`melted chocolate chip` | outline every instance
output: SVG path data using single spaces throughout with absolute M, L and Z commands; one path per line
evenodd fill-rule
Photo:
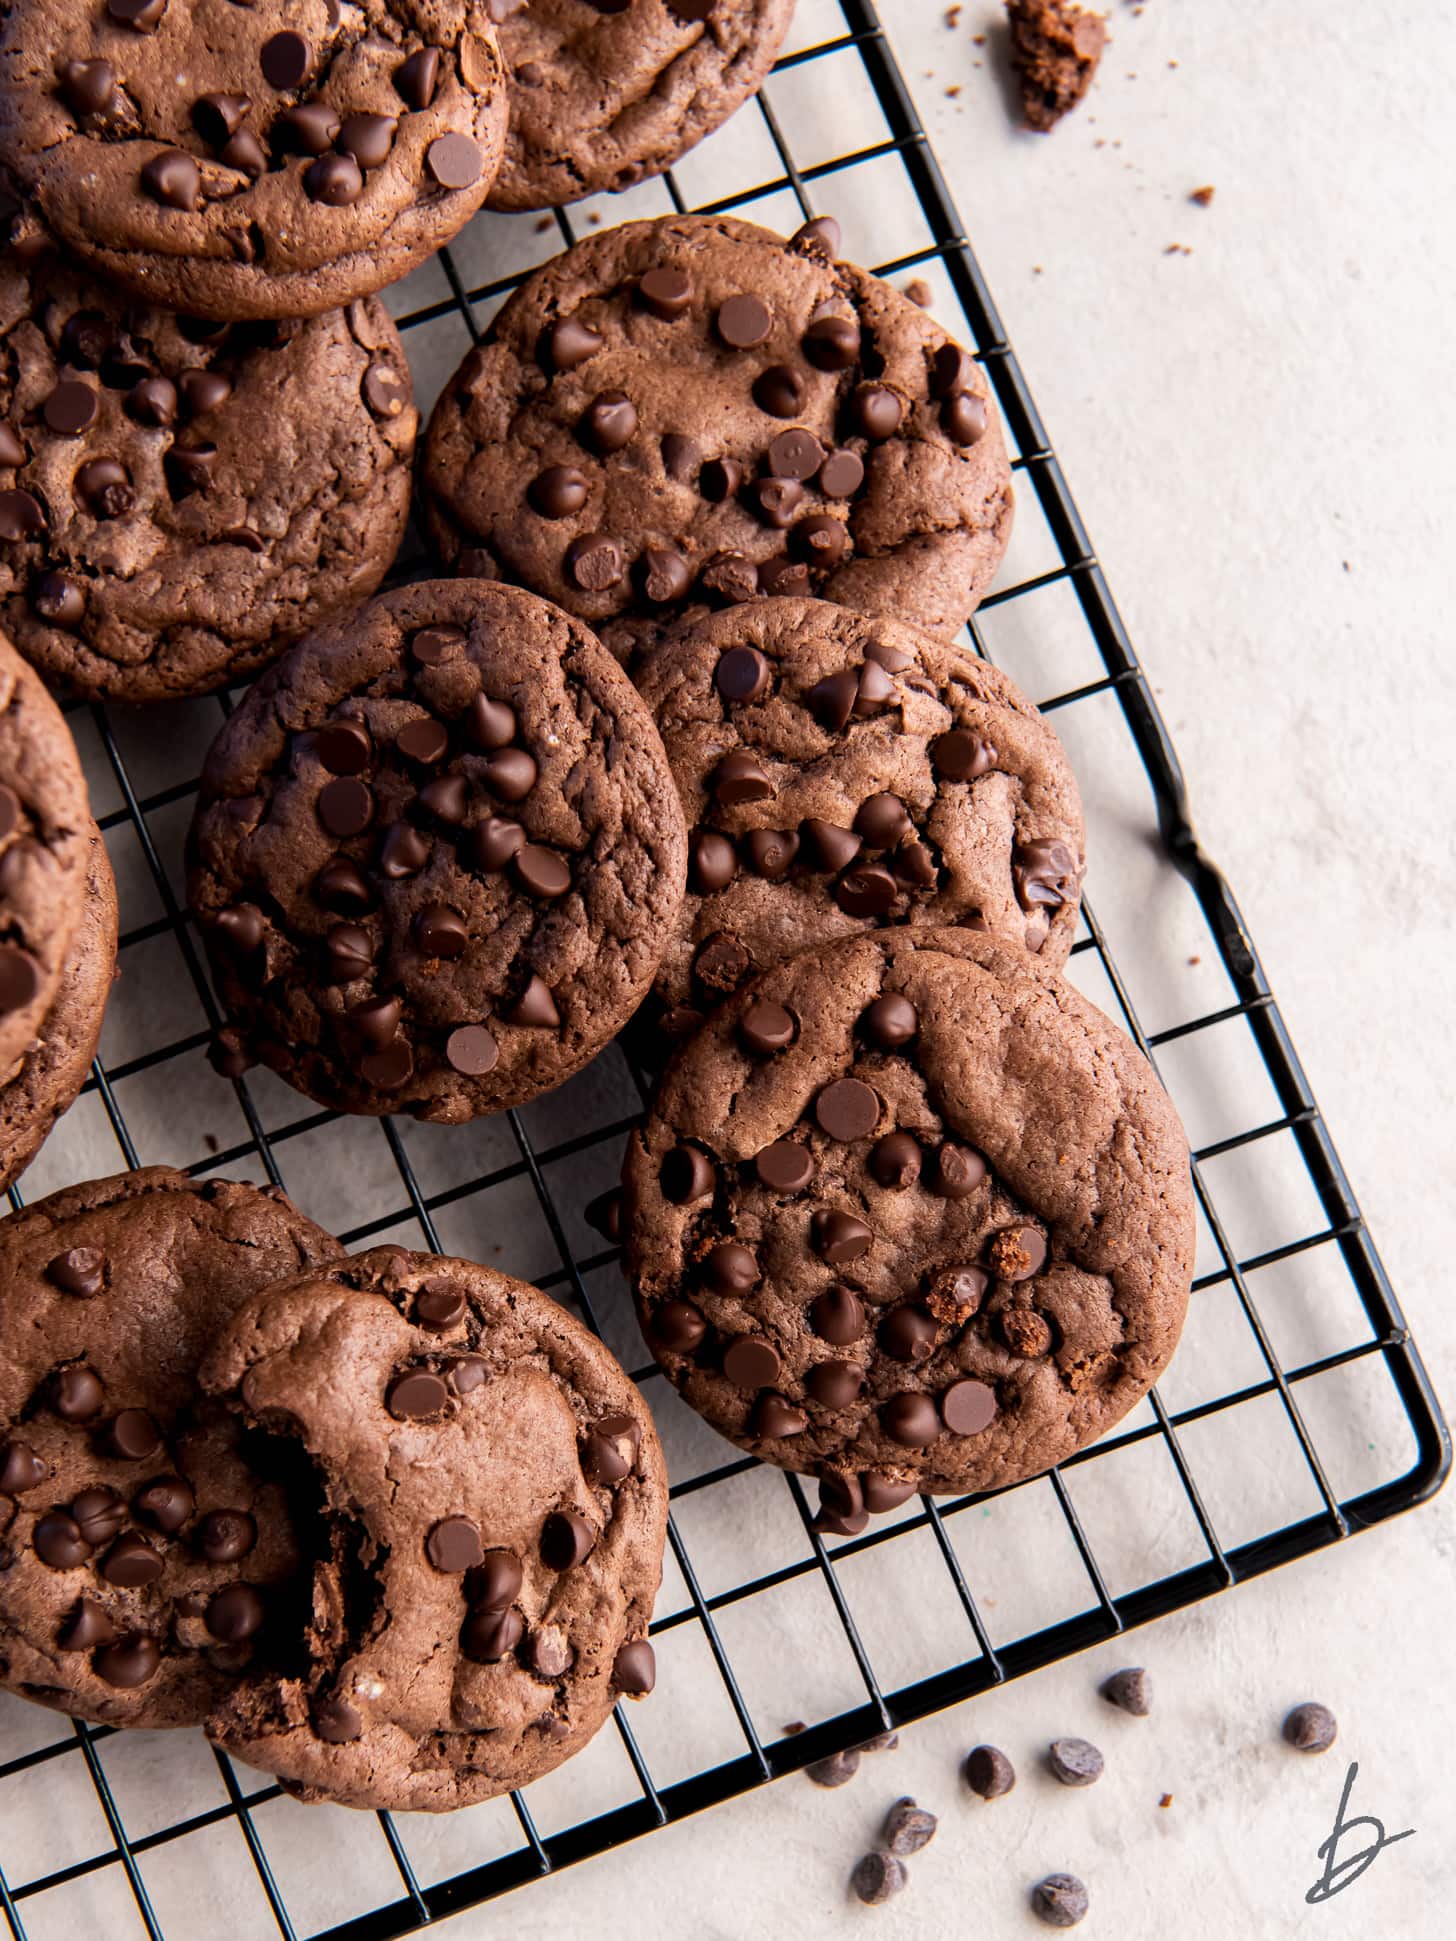
M 737 872 L 737 855 L 732 843 L 726 836 L 712 830 L 697 830 L 691 837 L 689 855 L 689 876 L 691 886 L 697 894 L 711 894 L 722 890 L 733 880 Z
M 440 64 L 440 50 L 434 47 L 424 47 L 411 54 L 393 73 L 393 84 L 396 91 L 410 110 L 423 111 L 431 105 L 437 88 Z
M 986 1161 L 976 1149 L 945 1140 L 936 1148 L 932 1171 L 928 1184 L 931 1191 L 941 1198 L 957 1200 L 967 1197 L 978 1188 L 987 1175 Z
M 707 1324 L 700 1310 L 687 1300 L 673 1299 L 659 1305 L 650 1316 L 649 1326 L 652 1337 L 661 1347 L 673 1353 L 689 1354 L 702 1342 L 707 1330 Z
M 771 1344 L 756 1336 L 742 1336 L 733 1341 L 725 1352 L 722 1369 L 726 1378 L 736 1386 L 750 1390 L 768 1387 L 778 1379 L 782 1368 L 781 1358 Z
M 106 1263 L 105 1256 L 99 1249 L 81 1246 L 68 1249 L 53 1257 L 46 1265 L 45 1277 L 64 1292 L 80 1298 L 93 1298 L 102 1291 Z
M 941 1431 L 942 1425 L 934 1402 L 925 1394 L 907 1391 L 893 1397 L 880 1409 L 880 1421 L 886 1435 L 893 1441 L 905 1447 L 920 1448 L 933 1441 Z
M 448 1574 L 459 1574 L 478 1566 L 483 1562 L 484 1554 L 477 1525 L 468 1516 L 454 1515 L 435 1522 L 427 1535 L 425 1547 L 428 1560 L 437 1571 Z

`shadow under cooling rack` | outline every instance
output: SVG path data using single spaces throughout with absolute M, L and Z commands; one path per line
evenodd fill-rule
M 1054 716 L 1084 785 L 1095 886 L 1068 975 L 1124 1025 L 1158 1067 L 1190 1129 L 1199 1212 L 1198 1274 L 1183 1347 L 1154 1394 L 1114 1432 L 1049 1475 L 992 1496 L 909 1503 L 859 1538 L 825 1545 L 799 1482 L 735 1454 L 689 1412 L 645 1358 L 616 1259 L 583 1222 L 582 1206 L 614 1181 L 641 1086 L 615 1047 L 558 1094 L 469 1128 L 341 1119 L 313 1109 L 264 1071 L 228 1084 L 204 1060 L 218 1013 L 182 903 L 178 870 L 199 761 L 218 723 L 217 700 L 139 714 L 72 713 L 123 897 L 122 971 L 92 1080 L 27 1177 L 31 1197 L 76 1178 L 158 1161 L 277 1182 L 353 1246 L 390 1238 L 499 1263 L 547 1288 L 599 1331 L 648 1389 L 675 1477 L 667 1570 L 654 1627 L 658 1691 L 530 1792 L 438 1819 L 303 1807 L 188 1734 L 120 1733 L 0 1701 L 0 1913 L 17 1941 L 91 1929 L 113 1936 L 193 1937 L 200 1889 L 238 1937 L 326 1935 L 384 1941 L 1230 1586 L 1419 1502 L 1444 1480 L 1450 1444 L 1418 1356 L 1226 882 L 1198 848 L 1172 747 L 870 0 L 800 0 L 793 40 L 760 98 L 662 180 L 546 218 L 483 216 L 388 296 L 425 406 L 505 296 L 537 263 L 598 221 L 691 208 L 734 209 L 785 231 L 826 210 L 844 220 L 846 255 L 929 282 L 940 321 L 975 344 L 1000 400 L 1020 489 L 1013 552 L 970 632 Z

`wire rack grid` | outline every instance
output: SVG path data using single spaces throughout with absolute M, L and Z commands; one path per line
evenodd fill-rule
M 109 1934 L 194 1935 L 199 1869 L 232 1934 L 385 1941 L 1240 1582 L 1424 1500 L 1445 1478 L 1451 1446 L 1421 1363 L 1227 884 L 1199 848 L 1172 748 L 871 0 L 802 0 L 794 34 L 762 97 L 658 184 L 544 219 L 484 217 L 391 295 L 424 402 L 513 286 L 586 223 L 672 209 L 738 210 L 783 229 L 827 210 L 846 222 L 846 254 L 930 283 L 938 315 L 974 344 L 998 395 L 1019 480 L 1018 539 L 970 633 L 1054 714 L 1085 785 L 1095 889 L 1068 971 L 1158 1065 L 1191 1129 L 1200 1224 L 1198 1275 L 1184 1345 L 1157 1391 L 1119 1428 L 1048 1476 L 995 1495 L 911 1502 L 854 1540 L 821 1539 L 800 1481 L 725 1451 L 645 1361 L 616 1260 L 582 1222 L 586 1200 L 613 1181 L 643 1083 L 615 1047 L 559 1095 L 471 1129 L 346 1120 L 312 1110 L 265 1072 L 228 1085 L 204 1061 L 219 1015 L 181 899 L 177 868 L 200 755 L 217 724 L 217 700 L 140 718 L 93 708 L 72 713 L 123 894 L 122 976 L 88 1088 L 27 1179 L 30 1195 L 78 1177 L 157 1161 L 275 1181 L 355 1247 L 389 1239 L 487 1258 L 534 1278 L 601 1332 L 648 1388 L 675 1475 L 666 1577 L 654 1626 L 659 1690 L 560 1772 L 522 1794 L 440 1820 L 307 1809 L 189 1735 L 114 1732 L 0 1702 L 0 1913 L 15 1941 L 72 1933 L 85 1918 Z M 846 120 L 870 138 L 840 153 Z

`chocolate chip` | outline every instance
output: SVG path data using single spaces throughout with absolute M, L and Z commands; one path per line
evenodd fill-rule
M 202 139 L 215 148 L 222 148 L 242 125 L 251 109 L 251 99 L 245 94 L 213 92 L 198 97 L 192 104 L 192 121 Z
M 1012 1352 L 1026 1359 L 1038 1358 L 1050 1353 L 1054 1342 L 1052 1327 L 1044 1316 L 1032 1309 L 1013 1308 L 1004 1310 L 998 1318 L 998 1329 L 1002 1339 Z
M 81 1246 L 68 1249 L 53 1257 L 45 1268 L 46 1279 L 64 1292 L 80 1298 L 91 1298 L 100 1293 L 104 1282 L 105 1256 L 99 1249 Z
M 837 566 L 849 548 L 849 534 L 843 521 L 828 513 L 813 513 L 795 523 L 792 534 L 792 542 L 796 550 L 806 557 L 810 564 L 827 569 Z
M 323 867 L 314 879 L 312 889 L 314 897 L 326 908 L 340 912 L 357 912 L 373 907 L 374 893 L 358 867 L 349 858 L 337 857 Z
M 89 1421 L 99 1413 L 103 1402 L 103 1386 L 98 1376 L 87 1365 L 78 1363 L 59 1369 L 51 1384 L 51 1401 L 56 1414 L 66 1421 Z
M 759 1266 L 750 1250 L 738 1243 L 729 1241 L 718 1244 L 710 1250 L 701 1263 L 701 1272 L 705 1283 L 716 1292 L 726 1295 L 745 1293 L 757 1284 L 760 1278 Z
M 353 777 L 342 777 L 325 784 L 317 797 L 316 812 L 321 825 L 334 837 L 344 839 L 358 834 L 368 827 L 373 815 L 373 796 L 367 785 Z
M 863 1387 L 863 1371 L 857 1363 L 843 1360 L 830 1360 L 815 1365 L 805 1376 L 805 1388 L 812 1399 L 822 1407 L 833 1409 L 847 1408 L 858 1399 Z
M 1052 1741 L 1048 1749 L 1047 1763 L 1052 1775 L 1062 1784 L 1071 1787 L 1084 1787 L 1095 1783 L 1102 1775 L 1104 1768 L 1103 1756 L 1096 1747 L 1084 1739 L 1070 1737 Z
M 132 1689 L 146 1682 L 155 1674 L 161 1661 L 160 1649 L 151 1639 L 139 1632 L 132 1632 L 97 1649 L 92 1660 L 94 1670 L 103 1681 L 118 1689 Z
M 57 1631 L 56 1644 L 61 1651 L 72 1652 L 91 1649 L 98 1645 L 109 1643 L 116 1638 L 116 1629 L 111 1619 L 102 1606 L 90 1599 L 80 1598 L 72 1607 Z
M 564 1634 L 558 1626 L 544 1625 L 533 1631 L 528 1647 L 527 1656 L 530 1667 L 538 1676 L 555 1680 L 565 1674 L 573 1662 L 573 1652 Z
M 815 1251 L 827 1262 L 837 1265 L 846 1264 L 862 1257 L 872 1247 L 874 1235 L 870 1227 L 856 1216 L 835 1209 L 815 1211 L 811 1223 L 811 1238 Z
M 804 1432 L 808 1426 L 808 1418 L 804 1411 L 794 1406 L 780 1395 L 770 1392 L 761 1395 L 753 1410 L 750 1422 L 750 1433 L 757 1439 L 777 1440 L 790 1438 Z
M 315 751 L 323 767 L 333 776 L 353 776 L 365 771 L 372 757 L 372 743 L 368 730 L 356 721 L 336 720 L 325 724 L 315 735 Z
M 882 792 L 870 796 L 859 806 L 853 827 L 873 848 L 892 848 L 900 839 L 911 831 L 912 825 L 904 803 L 892 793 Z
M 99 401 L 95 388 L 84 380 L 63 378 L 48 395 L 42 408 L 42 414 L 49 429 L 59 435 L 77 436 L 88 428 L 97 416 Z
M 837 315 L 825 315 L 810 322 L 804 335 L 803 346 L 806 357 L 820 370 L 837 373 L 850 369 L 858 360 L 860 353 L 860 330 L 853 318 Z
M 790 247 L 796 247 L 805 253 L 817 256 L 830 261 L 837 259 L 841 246 L 841 232 L 839 223 L 831 216 L 820 216 L 806 220 L 790 239 Z
M 944 1199 L 957 1200 L 969 1197 L 987 1177 L 987 1165 L 981 1154 L 974 1149 L 946 1140 L 935 1149 L 930 1177 L 927 1183 L 931 1192 Z
M 132 1499 L 133 1513 L 164 1534 L 172 1535 L 180 1531 L 192 1515 L 195 1507 L 195 1496 L 190 1486 L 178 1476 L 164 1476 L 153 1479 L 136 1492 Z
M 17 1439 L 13 1439 L 0 1446 L 0 1495 L 16 1496 L 38 1485 L 47 1475 L 46 1467 L 29 1444 Z
M 697 830 L 692 836 L 689 852 L 690 886 L 699 894 L 713 894 L 725 888 L 737 874 L 737 855 L 732 843 L 726 836 L 712 830 Z
M 792 367 L 779 364 L 767 367 L 754 382 L 752 393 L 754 400 L 765 413 L 780 419 L 797 417 L 802 409 L 807 388 L 803 375 Z
M 755 829 L 744 840 L 750 864 L 756 874 L 767 880 L 779 881 L 786 877 L 798 851 L 799 839 L 794 832 L 763 829 Z
M 609 1486 L 622 1481 L 634 1468 L 641 1440 L 641 1424 L 632 1416 L 618 1411 L 601 1417 L 582 1444 L 581 1461 L 584 1475 L 593 1483 Z
M 738 1032 L 740 1040 L 747 1050 L 758 1055 L 767 1055 L 783 1050 L 792 1043 L 796 1034 L 797 1022 L 789 1009 L 771 1000 L 758 999 L 748 1005 L 739 1023 Z
M 725 502 L 737 493 L 743 482 L 743 468 L 734 459 L 725 457 L 711 460 L 702 466 L 698 482 L 700 495 L 711 503 Z
M 622 1206 L 623 1196 L 619 1188 L 609 1190 L 587 1202 L 583 1210 L 583 1216 L 588 1225 L 613 1244 L 620 1243 L 622 1236 Z
M 304 175 L 305 190 L 311 200 L 333 207 L 351 207 L 363 192 L 364 180 L 360 166 L 351 154 L 323 154 L 309 166 Z
M 644 596 L 655 604 L 664 605 L 682 599 L 691 584 L 691 570 L 684 556 L 672 548 L 652 547 L 645 550 L 638 564 L 638 571 Z
M 815 1121 L 828 1137 L 843 1142 L 850 1142 L 868 1136 L 878 1121 L 882 1103 L 872 1087 L 857 1079 L 847 1077 L 832 1082 L 819 1093 L 814 1106 Z
M 1144 1668 L 1127 1668 L 1114 1673 L 1103 1682 L 1099 1689 L 1105 1700 L 1133 1716 L 1146 1717 L 1152 1710 L 1152 1692 L 1150 1675 Z
M 190 440 L 185 443 L 178 441 L 165 455 L 163 464 L 172 498 L 180 500 L 195 492 L 207 490 L 211 484 L 217 458 L 217 449 L 213 443 Z
M 836 872 L 844 868 L 858 856 L 863 840 L 850 831 L 817 818 L 810 818 L 799 825 L 802 856 L 811 868 Z
M 330 1744 L 352 1743 L 361 1737 L 364 1727 L 362 1715 L 354 1705 L 339 1694 L 315 1699 L 310 1715 L 315 1735 L 324 1742 Z
M 76 1520 L 64 1511 L 51 1511 L 36 1520 L 32 1533 L 32 1546 L 36 1554 L 49 1568 L 60 1570 L 77 1568 L 89 1558 L 92 1547 L 85 1539 Z
M 499 1049 L 495 1039 L 484 1025 L 468 1025 L 453 1029 L 446 1042 L 446 1059 L 452 1069 L 464 1076 L 484 1076 L 494 1069 L 499 1057 Z
M 524 1633 L 524 1623 L 519 1614 L 511 1609 L 500 1611 L 482 1609 L 469 1612 L 460 1631 L 460 1644 L 464 1655 L 473 1662 L 483 1664 L 497 1663 L 507 1657 L 518 1645 Z
M 810 1307 L 809 1316 L 814 1332 L 822 1339 L 836 1346 L 848 1345 L 862 1336 L 865 1325 L 865 1310 L 862 1302 L 851 1288 L 836 1283 L 817 1297 Z
M 765 1388 L 777 1381 L 782 1369 L 781 1358 L 771 1344 L 756 1336 L 743 1336 L 734 1340 L 725 1352 L 722 1369 L 726 1378 L 736 1386 L 750 1390 Z
M 836 1788 L 849 1782 L 858 1771 L 861 1756 L 860 1749 L 852 1748 L 811 1763 L 804 1768 L 805 1776 L 817 1785 L 829 1789 Z
M 78 470 L 73 481 L 74 490 L 87 509 L 98 518 L 121 517 L 132 509 L 134 497 L 129 474 L 119 461 L 108 458 L 97 458 L 89 461 Z
M 215 1593 L 208 1601 L 204 1621 L 210 1634 L 225 1644 L 240 1644 L 255 1634 L 263 1624 L 266 1613 L 262 1597 L 252 1585 L 240 1583 L 226 1586 Z
M 948 1430 L 959 1437 L 981 1434 L 997 1416 L 998 1408 L 994 1389 L 982 1382 L 967 1379 L 954 1382 L 940 1397 L 940 1413 Z
M 659 1184 L 665 1198 L 672 1204 L 685 1205 L 707 1196 L 713 1191 L 715 1178 L 713 1166 L 704 1153 L 695 1146 L 679 1145 L 669 1150 L 662 1162 L 659 1172 Z
M 126 1532 L 113 1543 L 99 1566 L 101 1576 L 108 1582 L 122 1588 L 139 1588 L 156 1581 L 163 1572 L 163 1561 L 148 1540 L 138 1532 Z
M 804 488 L 796 480 L 771 477 L 755 481 L 748 490 L 747 497 L 752 508 L 763 523 L 774 529 L 787 530 L 804 497 Z
M 767 469 L 773 478 L 802 482 L 813 478 L 825 461 L 824 447 L 813 433 L 801 427 L 779 433 L 770 443 L 766 457 Z
M 290 91 L 300 86 L 306 77 L 312 64 L 313 54 L 310 44 L 300 33 L 284 31 L 275 34 L 263 43 L 259 53 L 259 62 L 262 73 L 271 86 L 280 91 Z
M 516 880 L 528 895 L 539 900 L 553 900 L 567 894 L 572 880 L 569 865 L 558 853 L 541 845 L 527 843 L 518 850 L 512 860 Z
M 993 1235 L 988 1245 L 988 1259 L 997 1278 L 1013 1284 L 1029 1279 L 1042 1269 L 1047 1259 L 1047 1244 L 1044 1236 L 1034 1227 L 1026 1225 L 1007 1228 Z
M 1030 1903 L 1032 1911 L 1044 1924 L 1068 1929 L 1080 1923 L 1088 1911 L 1089 1901 L 1087 1889 L 1080 1879 L 1067 1873 L 1055 1873 L 1045 1877 L 1031 1890 Z
M 857 1898 L 868 1906 L 882 1905 L 902 1891 L 909 1878 L 902 1862 L 893 1853 L 872 1851 L 862 1856 L 852 1872 L 850 1884 Z
M 880 1344 L 885 1353 L 901 1363 L 914 1364 L 928 1359 L 933 1352 L 939 1335 L 938 1323 L 927 1307 L 917 1302 L 904 1302 L 892 1308 L 881 1321 L 878 1334 Z
M 46 529 L 46 515 L 40 503 L 31 493 L 20 490 L 0 490 L 0 540 L 19 541 L 32 537 Z
M 751 294 L 740 294 L 729 297 L 716 312 L 715 324 L 719 337 L 729 348 L 741 350 L 755 347 L 766 340 L 771 331 L 773 319 L 768 305 L 760 298 Z
M 919 1852 L 930 1843 L 936 1833 L 938 1822 L 935 1815 L 919 1807 L 913 1798 L 901 1797 L 888 1811 L 880 1836 L 884 1848 L 892 1855 L 903 1858 Z
M 1328 1708 L 1318 1702 L 1304 1702 L 1294 1708 L 1284 1719 L 1281 1730 L 1285 1742 L 1302 1753 L 1322 1753 L 1335 1743 L 1338 1731 L 1337 1719 Z
M 27 952 L 16 945 L 0 945 L 0 1014 L 14 1012 L 33 1002 L 40 989 L 40 974 L 36 960 Z
M 621 581 L 624 570 L 623 554 L 616 541 L 601 533 L 591 533 L 574 540 L 568 548 L 564 560 L 565 571 L 572 583 L 582 591 L 603 592 Z
M 627 1695 L 636 1697 L 649 1695 L 654 1688 L 656 1679 L 655 1652 L 647 1640 L 633 1640 L 621 1645 L 614 1662 L 612 1680 L 613 1688 Z
M 337 138 L 339 148 L 354 159 L 361 168 L 378 168 L 389 156 L 397 126 L 396 118 L 372 113 L 357 113 L 344 119 Z
M 523 1580 L 523 1568 L 514 1552 L 499 1548 L 485 1550 L 478 1563 L 468 1574 L 465 1587 L 466 1599 L 472 1608 L 495 1612 L 507 1610 L 520 1593 Z
M 1012 861 L 1013 884 L 1022 909 L 1057 908 L 1068 902 L 1075 902 L 1080 892 L 1081 869 L 1078 859 L 1069 846 L 1057 839 L 1036 839 L 1014 847 Z
M 972 1266 L 943 1269 L 934 1276 L 926 1296 L 926 1304 L 935 1316 L 947 1325 L 959 1326 L 979 1310 L 989 1279 L 981 1269 Z
M 526 843 L 525 832 L 521 825 L 509 819 L 491 816 L 473 827 L 469 835 L 471 855 L 476 867 L 488 873 L 502 870 Z
M 447 904 L 434 902 L 425 906 L 417 913 L 412 926 L 414 941 L 421 955 L 427 958 L 450 961 L 464 954 L 468 939 L 466 924 L 460 913 Z
M 850 402 L 850 415 L 855 428 L 869 440 L 881 442 L 893 436 L 900 428 L 904 414 L 904 404 L 896 393 L 881 385 L 870 384 L 859 387 Z
M 675 1299 L 660 1304 L 651 1315 L 649 1325 L 652 1336 L 661 1346 L 674 1353 L 685 1354 L 692 1352 L 702 1341 L 706 1333 L 706 1322 L 700 1311 L 691 1302 Z
M 609 455 L 625 448 L 635 434 L 638 424 L 638 413 L 630 398 L 619 389 L 599 394 L 588 407 L 581 424 L 581 434 L 586 442 L 600 454 Z
M 859 691 L 859 673 L 847 668 L 839 673 L 825 677 L 812 686 L 805 697 L 808 705 L 822 726 L 834 732 L 842 731 L 852 718 Z
M 439 1413 L 448 1403 L 448 1392 L 445 1382 L 433 1372 L 423 1369 L 415 1369 L 397 1377 L 390 1386 L 386 1395 L 386 1405 L 391 1415 L 402 1420 L 423 1418 Z
M 772 672 L 768 660 L 757 648 L 738 646 L 729 649 L 719 657 L 714 672 L 714 683 L 720 695 L 731 704 L 759 700 L 772 684 Z
M 387 829 L 380 847 L 378 869 L 385 878 L 392 881 L 401 880 L 422 870 L 431 857 L 432 845 L 431 838 L 409 824 L 401 822 L 392 825 Z M 340 834 L 352 833 L 348 831 L 335 831 Z
M 26 463 L 27 454 L 25 446 L 13 428 L 0 420 L 0 466 L 13 468 L 21 466 Z
M 987 1800 L 1001 1797 L 1010 1792 L 1015 1784 L 1015 1772 L 1012 1763 L 1002 1751 L 990 1745 L 978 1745 L 965 1757 L 963 1772 L 967 1786 L 980 1797 Z
M 485 1383 L 488 1372 L 486 1364 L 480 1356 L 462 1356 L 452 1360 L 447 1364 L 446 1373 L 452 1387 L 457 1394 L 463 1396 L 473 1392 Z
M 89 60 L 71 60 L 64 63 L 60 70 L 61 85 L 67 101 L 77 115 L 100 114 L 111 104 L 115 93 L 116 73 L 111 63 L 103 59 Z
M 567 372 L 576 368 L 601 349 L 605 341 L 601 333 L 573 317 L 562 320 L 553 327 L 549 342 L 549 354 L 551 363 L 558 372 Z
M 424 47 L 407 57 L 395 71 L 392 78 L 395 89 L 411 110 L 423 111 L 432 104 L 437 87 L 440 63 L 440 50 L 434 47 Z
M 155 1454 L 161 1443 L 160 1435 L 150 1414 L 141 1408 L 127 1408 L 118 1412 L 111 1422 L 108 1433 L 108 1442 L 111 1452 L 120 1459 L 130 1461 L 142 1461 Z
M 528 980 L 520 996 L 506 1013 L 507 1021 L 525 1028 L 554 1029 L 561 1023 L 559 1010 L 551 991 L 542 978 L 533 973 Z
M 754 1161 L 755 1171 L 760 1182 L 771 1190 L 783 1194 L 793 1194 L 804 1190 L 814 1178 L 815 1170 L 813 1159 L 806 1147 L 793 1140 L 778 1140 L 759 1152 Z
M 482 152 L 475 141 L 456 131 L 451 131 L 431 142 L 425 154 L 426 168 L 440 186 L 453 191 L 468 187 L 477 181 L 483 166 Z
M 645 272 L 638 283 L 638 297 L 643 306 L 660 319 L 670 321 L 681 317 L 691 305 L 693 294 L 692 280 L 684 273 L 671 267 L 659 267 Z
M 915 1482 L 896 1478 L 873 1471 L 866 1471 L 861 1479 L 866 1507 L 874 1514 L 884 1513 L 899 1506 L 916 1493 Z
M 837 905 L 847 914 L 857 917 L 878 917 L 888 914 L 896 902 L 898 891 L 894 878 L 882 865 L 856 865 L 845 872 L 834 885 L 833 894 Z
M 178 409 L 178 392 L 171 380 L 161 376 L 150 376 L 139 381 L 129 392 L 126 402 L 126 411 L 136 422 L 155 428 L 168 428 L 175 422 Z
M 824 461 L 817 479 L 820 490 L 830 499 L 848 499 L 860 490 L 864 480 L 864 464 L 858 455 L 846 449 L 835 449 Z
M 758 758 L 747 751 L 740 749 L 731 752 L 721 760 L 714 774 L 713 789 L 716 799 L 726 807 L 766 800 L 777 794 L 775 784 Z
M 579 1565 L 591 1552 L 597 1540 L 597 1532 L 586 1519 L 574 1511 L 565 1510 L 552 1513 L 546 1517 L 541 1529 L 540 1550 L 542 1560 L 550 1570 L 561 1572 Z
M 760 563 L 757 570 L 758 590 L 766 597 L 807 598 L 812 590 L 806 565 L 790 561 L 784 554 Z
M 933 1400 L 921 1393 L 906 1391 L 893 1396 L 880 1410 L 880 1421 L 887 1436 L 900 1445 L 914 1448 L 923 1447 L 935 1439 L 941 1431 L 941 1422 Z
M 140 176 L 141 186 L 158 204 L 181 211 L 192 212 L 197 208 L 201 183 L 200 172 L 194 159 L 182 150 L 171 149 L 162 151 L 143 166 Z
M 931 745 L 932 760 L 937 775 L 944 780 L 959 782 L 972 780 L 990 771 L 997 757 L 996 750 L 980 736 L 965 730 L 952 730 L 936 738 Z
M 462 1515 L 455 1515 L 440 1520 L 433 1524 L 426 1538 L 426 1554 L 432 1566 L 441 1573 L 458 1574 L 480 1565 L 484 1556 L 478 1528 L 472 1520 Z

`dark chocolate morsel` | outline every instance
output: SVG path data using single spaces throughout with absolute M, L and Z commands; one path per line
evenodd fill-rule
M 837 1347 L 847 1345 L 863 1336 L 866 1320 L 864 1305 L 852 1289 L 837 1283 L 817 1297 L 809 1310 L 810 1323 L 815 1333 L 822 1339 Z
M 429 1562 L 438 1571 L 449 1574 L 460 1574 L 481 1564 L 485 1558 L 478 1527 L 470 1518 L 462 1515 L 452 1515 L 433 1524 L 427 1536 L 425 1547 Z
M 678 1145 L 669 1150 L 662 1162 L 659 1172 L 659 1183 L 664 1196 L 671 1204 L 684 1205 L 708 1196 L 713 1190 L 715 1177 L 713 1166 L 705 1154 L 696 1146 Z
M 792 1012 L 772 1000 L 755 1000 L 746 1009 L 739 1023 L 738 1034 L 741 1042 L 749 1051 L 759 1055 L 768 1055 L 784 1049 L 793 1042 L 798 1027 Z
M 612 1678 L 613 1688 L 627 1695 L 636 1697 L 649 1695 L 654 1688 L 656 1677 L 655 1653 L 647 1640 L 633 1640 L 620 1647 L 614 1662 Z
M 842 1265 L 860 1258 L 871 1249 L 874 1237 L 872 1229 L 857 1216 L 835 1209 L 828 1210 L 820 1209 L 813 1214 L 811 1222 L 811 1241 L 816 1252 L 829 1264 Z
M 940 1398 L 940 1411 L 946 1426 L 954 1435 L 965 1436 L 979 1434 L 995 1419 L 998 1410 L 995 1392 L 989 1385 L 972 1379 L 965 1379 L 953 1383 Z
M 880 1408 L 880 1421 L 886 1435 L 893 1441 L 905 1447 L 918 1448 L 927 1445 L 940 1434 L 942 1426 L 935 1404 L 926 1394 L 906 1390 L 894 1396 Z

